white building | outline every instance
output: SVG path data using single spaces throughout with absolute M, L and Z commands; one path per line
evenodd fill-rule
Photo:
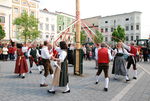
M 6 18 L 7 19 L 6 21 L 6 25 L 12 27 L 8 29 L 10 30 L 6 30 L 9 31 L 9 36 L 8 35 L 7 33 L 6 38 L 7 40 L 8 36 L 10 39 L 16 40 L 18 35 L 18 32 L 15 25 L 12 24 L 13 21 L 18 17 L 25 11 L 29 13 L 27 14 L 31 14 L 34 15 L 37 19 L 39 16 L 39 1 L 37 0 L 0 0 L 0 5 L 3 5 L 3 9 L 0 9 L 0 12 L 5 12 L 6 14 L 6 15 L 10 14 L 10 18 L 11 16 L 10 20 Z M 8 12 L 8 8 L 10 9 L 10 13 L 9 13 Z M 5 10 L 3 10 L 4 8 L 5 6 Z
M 46 9 L 42 9 L 44 10 L 40 10 L 39 19 L 40 24 L 39 25 L 39 29 L 41 32 L 41 36 L 42 40 L 47 40 L 52 42 L 55 38 L 57 34 L 57 15 L 54 13 L 50 12 Z
M 6 38 L 5 36 L 4 40 L 10 40 L 11 28 L 11 7 L 8 6 L 0 5 L 0 20 L 1 18 L 0 26 L 1 24 L 6 34 Z
M 119 25 L 125 29 L 126 35 L 126 39 L 127 43 L 128 43 L 137 39 L 141 38 L 141 12 L 139 12 L 135 11 L 135 12 L 126 13 L 122 14 L 120 14 L 109 16 L 101 17 L 99 20 L 99 26 L 101 29 L 102 34 L 103 32 L 104 37 L 104 41 L 110 43 L 111 43 L 112 39 L 112 33 L 115 27 L 116 29 L 118 25 Z

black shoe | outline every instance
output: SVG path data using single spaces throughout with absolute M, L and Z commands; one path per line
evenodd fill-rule
M 40 74 L 42 74 L 42 71 L 40 71 Z
M 137 78 L 138 77 L 134 77 L 132 78 L 136 80 Z
M 47 87 L 48 85 L 44 83 L 45 84 L 40 84 L 40 87 Z
M 46 92 L 53 94 L 55 94 L 55 91 L 51 91 L 49 90 Z
M 22 74 L 17 75 L 20 77 L 21 75 Z
M 28 72 L 31 73 L 32 73 L 32 71 Z
M 95 84 L 98 84 L 98 82 L 95 82 Z
M 26 76 L 22 76 L 22 79 L 26 78 L 24 77 Z
M 125 81 L 127 82 L 131 80 L 129 79 L 127 80 Z
M 107 92 L 108 90 L 108 88 L 103 88 L 105 89 L 103 90 Z
M 62 92 L 63 93 L 70 93 L 70 90 Z

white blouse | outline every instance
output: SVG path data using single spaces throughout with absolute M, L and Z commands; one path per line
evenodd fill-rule
M 60 50 L 59 52 L 59 56 L 60 62 L 64 62 L 65 59 L 67 55 L 67 52 L 63 50 Z
M 130 53 L 128 53 L 126 49 L 122 48 L 119 48 L 114 50 L 116 56 L 117 53 L 123 53 L 127 55 L 130 55 Z

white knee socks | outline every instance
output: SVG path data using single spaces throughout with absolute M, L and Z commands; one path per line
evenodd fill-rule
M 105 78 L 105 88 L 108 88 L 109 82 L 109 78 Z

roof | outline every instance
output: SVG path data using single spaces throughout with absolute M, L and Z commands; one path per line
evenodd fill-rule
M 97 16 L 93 17 L 90 17 L 82 19 L 83 20 L 92 19 L 97 18 L 101 18 L 101 16 Z
M 2 7 L 6 8 L 11 9 L 11 7 L 3 5 L 0 5 L 0 7 Z
M 39 11 L 42 12 L 49 14 L 57 15 L 57 14 L 53 12 L 49 12 L 46 8 L 43 9 Z
M 39 0 L 31 0 L 33 1 L 40 2 Z
M 62 14 L 67 15 L 72 17 L 76 17 L 74 16 L 73 15 L 62 12 L 55 11 L 57 12 L 54 13 L 58 14 Z
M 104 18 L 108 17 L 119 16 L 129 14 L 137 13 L 141 14 L 143 12 L 136 11 L 132 11 L 134 12 L 125 13 L 112 15 L 101 17 Z

